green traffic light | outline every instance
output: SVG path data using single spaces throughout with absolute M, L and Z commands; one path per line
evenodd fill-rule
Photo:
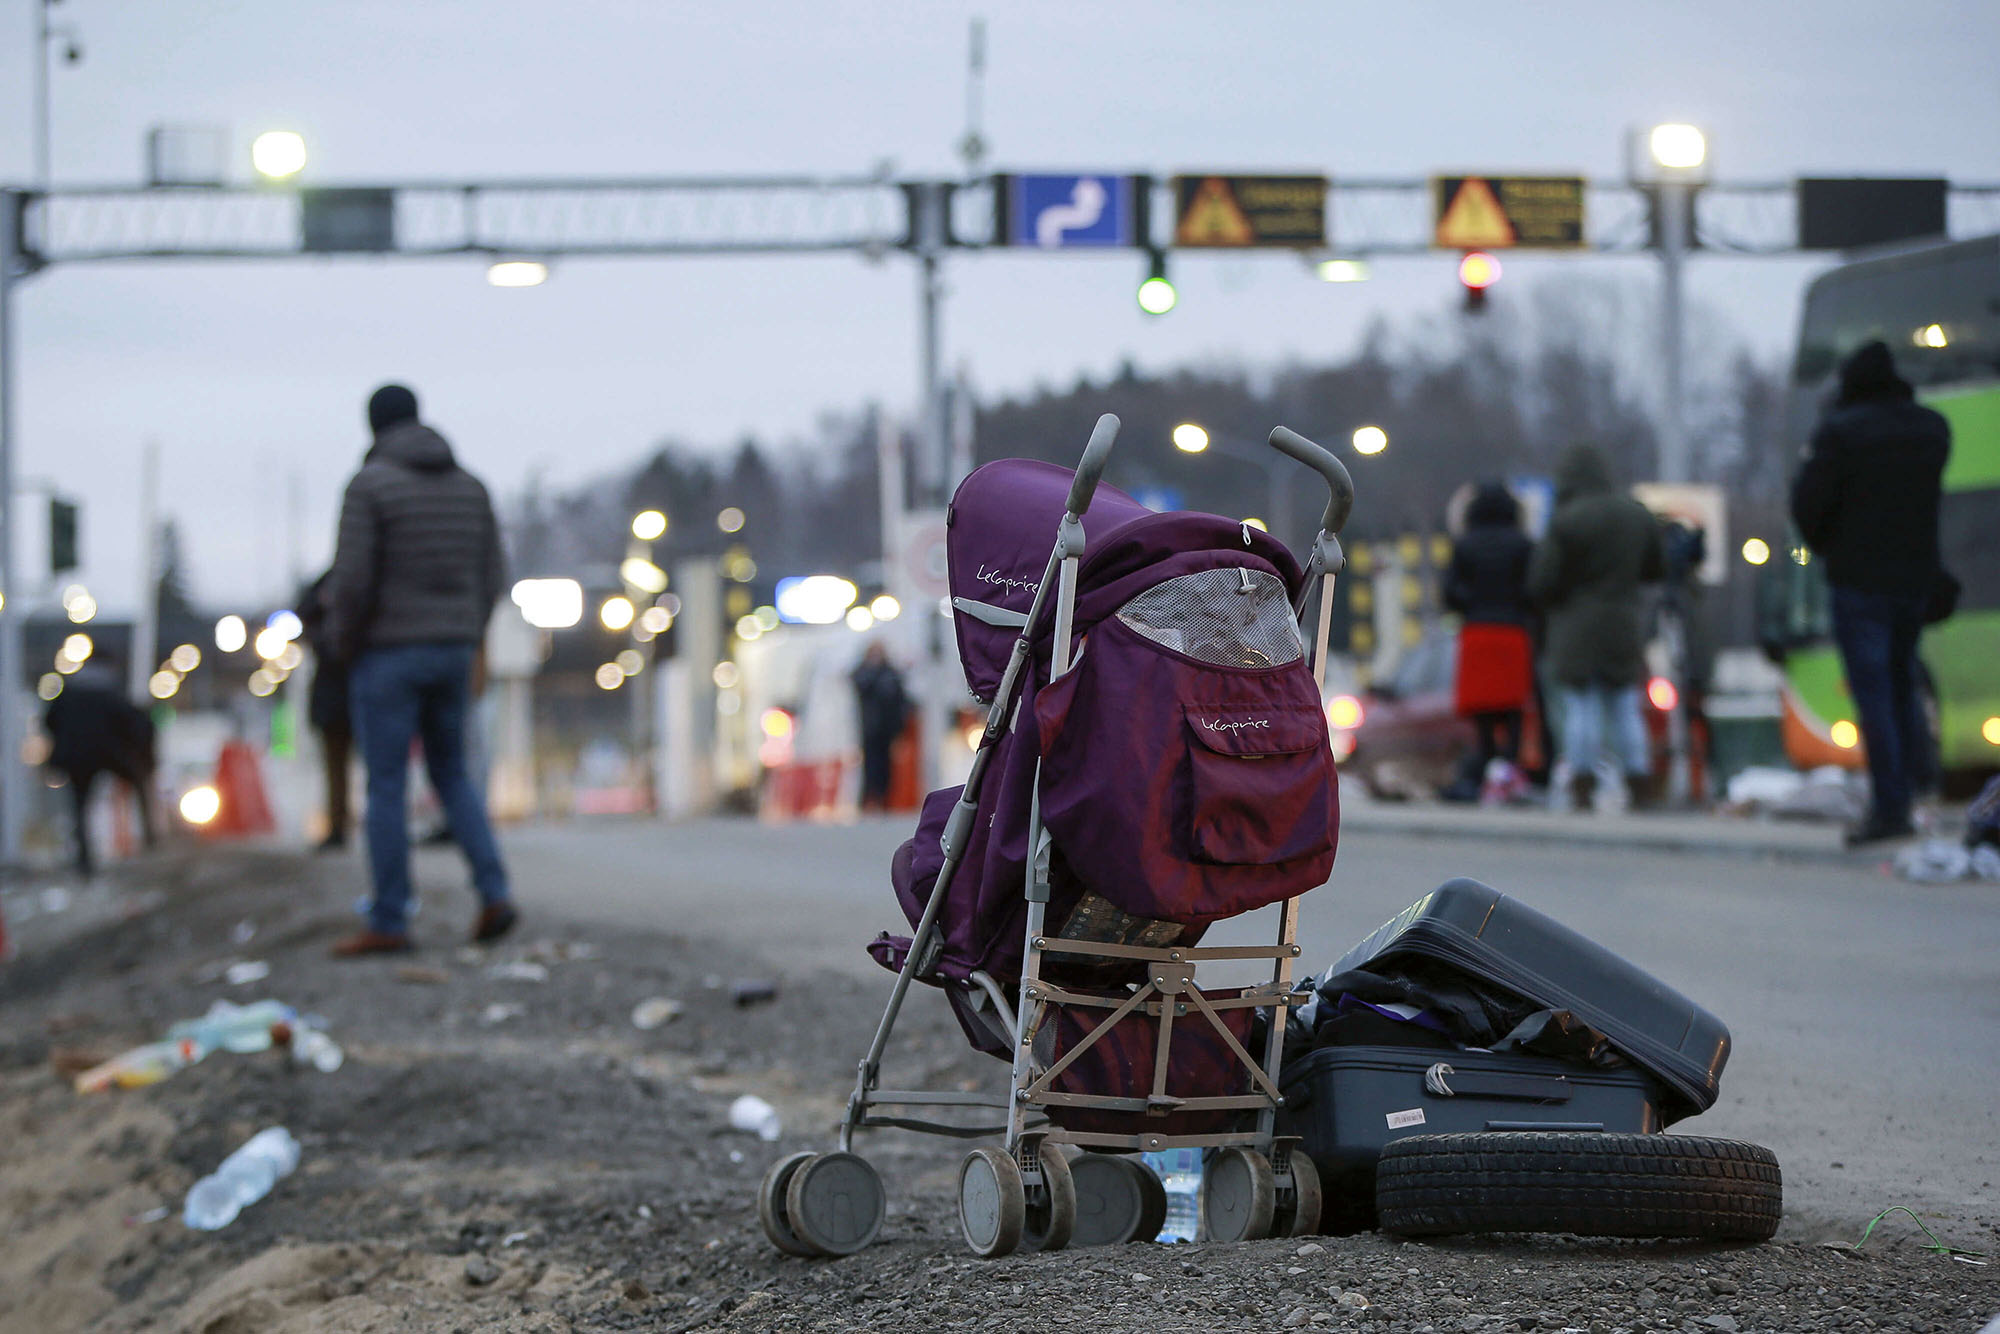
M 1162 276 L 1151 276 L 1141 283 L 1137 291 L 1137 301 L 1142 310 L 1151 315 L 1160 315 L 1172 310 L 1177 303 L 1177 293 L 1172 283 Z

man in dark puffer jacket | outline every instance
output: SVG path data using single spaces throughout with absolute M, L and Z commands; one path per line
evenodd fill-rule
M 473 940 L 486 941 L 502 936 L 517 920 L 503 863 L 480 794 L 466 770 L 465 742 L 473 658 L 501 589 L 504 567 L 497 522 L 485 487 L 457 464 L 444 437 L 418 420 L 416 396 L 404 385 L 378 388 L 367 406 L 374 441 L 343 499 L 335 561 L 328 579 L 327 644 L 350 668 L 352 713 L 367 773 L 366 831 L 374 891 L 366 929 L 334 946 L 336 955 L 348 956 L 407 951 L 410 874 L 406 803 L 407 762 L 412 741 L 421 735 L 426 766 L 482 902 Z

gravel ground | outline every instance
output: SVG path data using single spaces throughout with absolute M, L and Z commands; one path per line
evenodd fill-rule
M 179 1330 L 195 1332 L 419 1330 L 1366 1330 L 1409 1334 L 1502 1331 L 1976 1331 L 2000 1309 L 1996 1269 L 1923 1250 L 1913 1226 L 1892 1219 L 1860 1251 L 1787 1228 L 1776 1243 L 1746 1248 L 1521 1237 L 1405 1242 L 1375 1234 L 1222 1246 L 1129 1246 L 975 1261 L 956 1234 L 952 1144 L 892 1133 L 866 1143 L 893 1197 L 882 1241 L 846 1261 L 798 1261 L 774 1253 L 755 1224 L 756 1183 L 778 1155 L 825 1144 L 887 987 L 830 974 L 779 978 L 776 1001 L 737 1008 L 731 984 L 769 976 L 756 960 L 706 940 L 578 930 L 537 920 L 490 952 L 461 945 L 471 908 L 452 860 L 429 854 L 417 956 L 335 964 L 325 946 L 350 926 L 359 862 L 214 851 L 166 858 L 71 894 L 49 915 L 37 889 L 13 889 L 5 904 L 21 953 L 0 974 L 0 1331 Z M 326 1017 L 349 1059 L 332 1075 L 293 1067 L 281 1052 L 215 1056 L 152 1088 L 79 1096 L 57 1068 L 150 1039 L 220 996 L 244 1002 L 269 995 Z M 186 1188 L 257 1128 L 284 1123 L 304 1145 L 301 1169 L 222 1232 L 193 1233 L 178 1220 Z M 941 1005 L 916 1004 L 900 1029 L 890 1066 L 940 1086 L 992 1079 L 999 1067 L 967 1050 Z M 778 1106 L 786 1131 L 774 1144 L 728 1130 L 728 1102 L 750 1091 Z M 679 1016 L 650 1031 L 634 1027 L 633 1007 L 654 996 L 679 1002 Z M 221 969 L 240 959 L 268 962 L 268 978 L 232 987 Z M 1990 1227 L 1947 1242 L 1992 1252 Z

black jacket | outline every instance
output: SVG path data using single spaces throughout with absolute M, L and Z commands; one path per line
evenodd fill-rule
M 1578 446 L 1570 451 L 1559 468 L 1557 505 L 1546 534 L 1531 558 L 1528 583 L 1530 594 L 1546 612 L 1544 663 L 1549 676 L 1565 686 L 1580 687 L 1591 684 L 1621 687 L 1639 683 L 1645 676 L 1643 584 L 1658 582 L 1664 576 L 1664 554 L 1659 522 L 1641 503 L 1615 489 L 1602 454 L 1590 446 Z
M 1941 415 L 1910 400 L 1907 388 L 1837 404 L 1819 424 L 1792 490 L 1792 517 L 1810 549 L 1827 562 L 1827 579 L 1835 585 L 1876 593 L 1929 596 L 1939 568 L 1938 521 L 1942 475 L 1951 446 L 1949 425 Z
M 1468 623 L 1496 623 L 1529 626 L 1533 611 L 1525 589 L 1532 543 L 1520 526 L 1519 505 L 1503 485 L 1492 483 L 1481 487 L 1466 510 L 1466 532 L 1455 542 L 1442 594 L 1447 608 L 1460 613 Z
M 413 420 L 396 423 L 378 436 L 344 495 L 335 560 L 328 578 L 326 642 L 336 657 L 349 660 L 368 647 L 402 643 L 479 642 L 501 590 L 504 566 L 497 521 L 485 486 L 457 465 L 447 442 L 432 429 Z

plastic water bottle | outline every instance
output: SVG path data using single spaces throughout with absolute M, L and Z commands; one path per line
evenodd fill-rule
M 236 1053 L 249 1053 L 269 1049 L 274 1042 L 275 1025 L 295 1023 L 296 1015 L 291 1007 L 274 1000 L 266 1000 L 240 1006 L 218 998 L 201 1018 L 176 1023 L 168 1032 L 169 1039 L 191 1038 L 205 1051 L 224 1050 Z
M 1167 1194 L 1167 1216 L 1157 1240 L 1161 1242 L 1192 1242 L 1200 1239 L 1200 1203 L 1203 1175 L 1201 1150 L 1185 1148 L 1145 1153 L 1140 1156 L 1161 1179 Z
M 129 1050 L 77 1076 L 73 1086 L 80 1092 L 97 1092 L 115 1085 L 121 1088 L 141 1087 L 159 1082 L 181 1069 L 200 1060 L 207 1050 L 191 1036 L 148 1044 Z
M 182 1216 L 187 1227 L 212 1232 L 230 1224 L 244 1208 L 267 1195 L 277 1180 L 292 1173 L 300 1158 L 300 1148 L 294 1137 L 283 1127 L 271 1127 L 257 1134 L 222 1161 L 214 1173 L 201 1179 L 189 1190 Z

